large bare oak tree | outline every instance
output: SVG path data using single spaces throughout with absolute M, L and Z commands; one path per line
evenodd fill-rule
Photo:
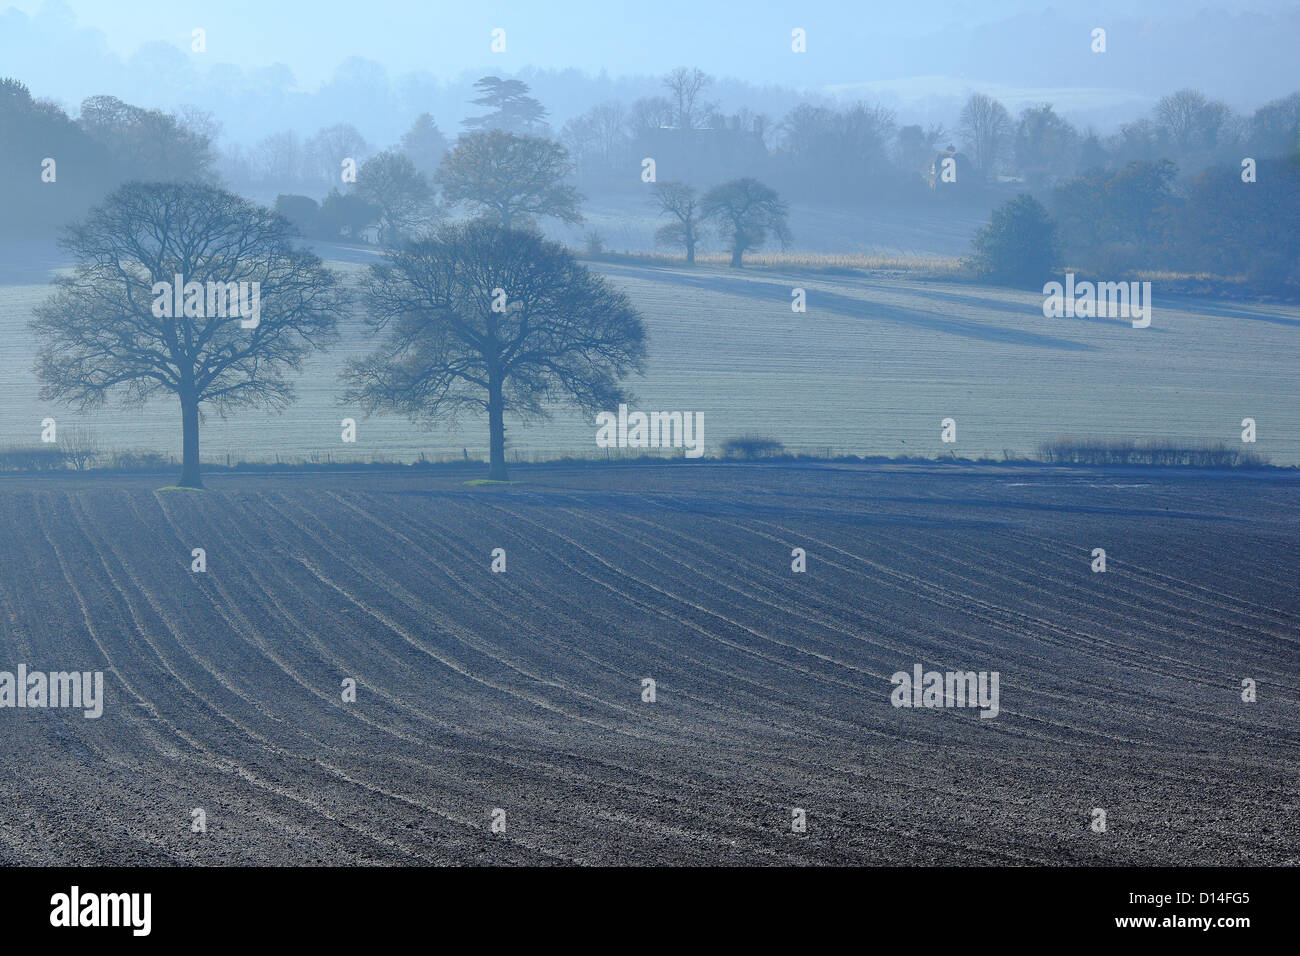
M 575 261 L 565 248 L 532 232 L 508 229 L 491 222 L 479 220 L 445 227 L 435 237 L 386 253 L 387 262 L 372 266 L 365 290 L 369 324 L 384 334 L 374 354 L 348 364 L 346 401 L 356 402 L 367 412 L 402 412 L 415 421 L 432 425 L 435 415 L 451 422 L 463 411 L 486 413 L 489 423 L 491 480 L 506 480 L 504 413 L 527 419 L 546 419 L 552 406 L 565 402 L 587 411 L 608 410 L 629 399 L 618 381 L 644 365 L 645 335 L 642 319 L 625 295 Z
M 114 192 L 82 222 L 69 227 L 61 242 L 78 260 L 73 274 L 55 279 L 56 292 L 36 309 L 31 328 L 42 341 L 35 370 L 43 384 L 42 397 L 88 408 L 103 404 L 111 393 L 118 393 L 129 403 L 141 403 L 166 392 L 178 396 L 184 429 L 181 485 L 200 488 L 199 449 L 200 408 L 205 405 L 223 414 L 238 406 L 286 407 L 295 395 L 285 369 L 299 369 L 308 351 L 325 343 L 346 307 L 347 295 L 316 256 L 292 245 L 293 227 L 283 218 L 230 193 L 205 185 L 128 183 Z M 186 296 L 179 314 L 159 316 L 160 286 L 173 287 L 179 275 L 185 285 L 198 282 L 202 295 Z M 226 300 L 230 283 L 248 283 L 245 303 L 258 302 L 256 315 L 243 314 Z M 208 283 L 222 283 L 213 297 Z

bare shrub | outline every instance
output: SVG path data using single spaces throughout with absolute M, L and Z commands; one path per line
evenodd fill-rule
M 64 438 L 60 443 L 64 456 L 66 465 L 76 470 L 85 470 L 93 466 L 100 456 L 99 446 L 92 432 L 86 427 L 79 426 L 63 432 Z
M 726 439 L 721 445 L 724 457 L 751 458 L 770 457 L 782 455 L 785 451 L 783 443 L 774 439 L 759 436 L 750 435 Z

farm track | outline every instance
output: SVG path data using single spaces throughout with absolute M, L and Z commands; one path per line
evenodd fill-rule
M 522 484 L 470 490 L 444 474 L 212 478 L 206 493 L 155 492 L 158 481 L 19 480 L 0 486 L 0 669 L 103 670 L 107 701 L 98 721 L 73 711 L 0 709 L 0 863 L 21 864 L 1120 864 L 1300 864 L 1300 545 L 1296 482 L 1214 477 L 1147 478 L 1123 488 L 1101 475 L 707 465 L 528 469 Z M 999 671 L 1001 715 L 891 707 L 891 673 L 923 668 Z M 1108 833 L 1088 829 L 1091 808 L 1107 809 Z M 1107 548 L 1108 573 L 1092 574 L 1090 551 Z M 807 810 L 808 832 L 791 833 L 791 808 Z M 191 548 L 206 549 L 207 573 L 190 572 Z M 790 572 L 793 547 L 807 549 L 807 573 Z M 191 809 L 205 809 L 208 833 L 190 832 Z M 1258 681 L 1258 703 L 1241 702 L 1241 680 Z M 506 832 L 490 832 L 493 808 L 507 811 Z M 506 574 L 489 571 L 496 547 L 507 552 Z M 645 677 L 657 681 L 657 702 L 641 701 Z M 340 699 L 345 677 L 357 681 L 357 701 Z

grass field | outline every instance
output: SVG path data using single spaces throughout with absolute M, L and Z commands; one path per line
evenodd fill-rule
M 1249 450 L 1279 464 L 1300 464 L 1300 408 L 1294 400 L 1295 340 L 1300 309 L 1165 296 L 1155 282 L 1152 328 L 1135 330 L 1124 320 L 1044 319 L 1040 294 L 899 275 L 838 276 L 789 268 L 739 273 L 707 265 L 694 268 L 594 263 L 645 315 L 649 345 L 647 375 L 631 382 L 640 408 L 703 412 L 707 455 L 729 437 L 757 433 L 809 454 L 990 458 L 1031 454 L 1040 444 L 1065 436 L 1114 440 L 1240 443 L 1242 418 L 1256 419 L 1258 440 Z M 226 421 L 210 415 L 202 430 L 202 454 L 209 460 L 397 460 L 487 457 L 486 423 L 468 419 L 457 430 L 439 422 L 433 432 L 400 418 L 363 420 L 359 410 L 338 404 L 341 365 L 372 347 L 373 339 L 357 318 L 345 326 L 334 350 L 311 360 L 298 381 L 299 401 L 279 417 L 246 409 Z M 88 430 L 105 451 L 142 449 L 180 455 L 180 408 L 167 401 L 139 410 L 112 405 L 89 415 L 39 401 L 32 367 L 37 345 L 25 329 L 31 310 L 46 294 L 52 250 L 29 244 L 12 251 L 0 290 L 0 446 L 33 444 L 47 415 L 66 428 Z M 595 425 L 562 408 L 551 423 L 535 427 L 511 422 L 507 436 L 510 453 L 529 460 L 595 454 Z M 371 250 L 331 247 L 323 253 L 352 274 L 378 256 Z M 346 416 L 360 421 L 357 444 L 342 444 L 340 422 Z M 951 416 L 959 423 L 956 444 L 940 442 L 940 421 Z M 791 312 L 791 289 L 806 289 L 807 313 Z
M 157 491 L 158 479 L 0 479 L 0 660 L 41 669 L 104 670 L 107 702 L 99 720 L 60 710 L 8 710 L 0 766 L 0 863 L 805 863 L 1300 864 L 1300 724 L 1297 487 L 1295 480 L 1043 471 L 721 465 L 517 469 L 518 484 L 468 488 L 469 469 L 412 477 L 212 478 L 208 492 Z M 1000 672 L 1001 714 L 891 707 L 890 674 L 914 666 Z M 1108 572 L 1090 571 L 1091 548 L 1107 548 Z M 191 833 L 191 809 L 205 809 L 208 833 Z M 807 549 L 807 572 L 791 573 L 793 547 Z M 1107 810 L 1107 833 L 1088 828 L 1094 807 Z M 1242 679 L 1258 681 L 1258 702 L 1242 703 Z M 790 832 L 794 807 L 807 811 L 807 833 Z M 493 548 L 506 549 L 506 573 L 489 571 Z M 206 549 L 207 572 L 189 570 L 194 547 Z M 506 832 L 490 832 L 493 808 L 506 810 Z M 344 679 L 358 681 L 356 702 L 340 701 Z M 657 701 L 642 702 L 642 679 L 657 681 Z

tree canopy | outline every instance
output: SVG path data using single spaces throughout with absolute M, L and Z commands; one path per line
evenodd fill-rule
M 334 277 L 311 252 L 292 246 L 293 227 L 283 217 L 225 191 L 203 184 L 131 183 L 117 189 L 83 221 L 68 228 L 62 243 L 78 260 L 72 274 L 54 279 L 55 293 L 35 310 L 31 328 L 41 342 L 35 371 L 43 384 L 41 397 L 87 408 L 103 404 L 112 392 L 135 404 L 169 392 L 177 396 L 182 407 L 184 458 L 181 484 L 199 486 L 198 429 L 201 404 L 220 412 L 249 404 L 278 410 L 291 403 L 295 391 L 283 372 L 299 369 L 306 354 L 328 341 L 348 300 Z M 253 313 L 240 310 L 239 305 L 253 304 Z
M 752 178 L 742 178 L 718 185 L 706 192 L 702 200 L 702 207 L 705 217 L 715 223 L 732 256 L 730 265 L 734 268 L 741 267 L 744 252 L 763 247 L 769 233 L 775 235 L 784 247 L 793 239 L 787 222 L 788 206 L 773 189 Z
M 559 144 L 545 139 L 495 130 L 461 136 L 439 170 L 436 180 L 447 203 L 465 205 L 473 214 L 490 219 L 507 228 L 531 225 L 535 217 L 552 217 L 571 224 L 582 223 L 580 207 L 584 197 L 564 180 L 572 170 L 567 151 Z
M 364 291 L 369 324 L 383 335 L 374 354 L 348 364 L 346 401 L 357 402 L 366 413 L 395 412 L 429 425 L 441 419 L 452 423 L 465 411 L 486 413 L 490 423 L 490 479 L 505 480 L 505 412 L 527 419 L 548 418 L 550 406 L 563 402 L 590 411 L 614 408 L 628 397 L 618 382 L 643 367 L 646 338 L 641 318 L 624 294 L 581 265 L 564 248 L 529 231 L 514 230 L 481 220 L 445 226 L 433 237 L 387 253 L 385 263 L 372 266 Z

